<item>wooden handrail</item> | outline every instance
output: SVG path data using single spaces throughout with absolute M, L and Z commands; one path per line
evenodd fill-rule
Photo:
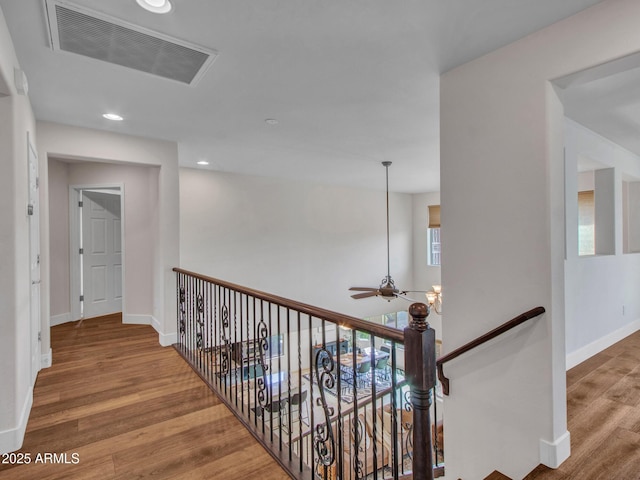
M 332 323 L 352 329 L 362 331 L 400 344 L 404 344 L 404 335 L 403 331 L 364 320 L 317 307 L 268 293 L 242 286 L 218 279 L 175 267 L 172 271 L 183 274 L 211 283 L 287 308 L 315 317 L 326 320 Z
M 444 394 L 449 396 L 450 386 L 449 379 L 445 377 L 443 370 L 443 365 L 449 361 L 469 351 L 510 330 L 530 319 L 539 316 L 545 312 L 545 307 L 539 306 L 521 314 L 506 322 L 498 327 L 443 356 L 437 359 L 436 363 L 437 367 L 438 377 L 442 385 Z

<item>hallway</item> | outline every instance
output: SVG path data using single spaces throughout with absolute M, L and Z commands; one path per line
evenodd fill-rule
M 289 478 L 284 472 L 172 348 L 163 348 L 158 343 L 157 333 L 148 325 L 122 325 L 120 314 L 85 320 L 81 324 L 67 323 L 52 328 L 53 366 L 40 372 L 36 383 L 33 406 L 21 455 L 12 458 L 13 465 L 0 464 L 0 479 L 130 479 L 134 478 L 175 479 L 239 479 L 258 477 L 264 480 Z M 31 463 L 16 466 L 18 460 Z
M 540 466 L 525 479 L 529 480 L 640 480 L 640 332 L 636 332 L 567 372 L 568 427 L 571 434 L 571 457 L 556 470 Z

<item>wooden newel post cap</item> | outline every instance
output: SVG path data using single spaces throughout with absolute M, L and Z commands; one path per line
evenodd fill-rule
M 422 331 L 426 330 L 429 326 L 426 320 L 429 314 L 429 307 L 422 303 L 413 303 L 409 308 L 409 313 L 411 317 L 410 322 L 410 327 L 415 330 Z

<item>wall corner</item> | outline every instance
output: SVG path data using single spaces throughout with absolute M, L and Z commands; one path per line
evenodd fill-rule
M 550 468 L 555 469 L 559 467 L 565 460 L 569 458 L 571 452 L 570 441 L 570 432 L 568 431 L 552 442 L 550 442 L 540 438 L 540 463 Z

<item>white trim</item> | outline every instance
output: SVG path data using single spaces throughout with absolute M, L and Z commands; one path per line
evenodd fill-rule
M 581 348 L 566 355 L 566 369 L 568 370 L 614 344 L 639 330 L 640 330 L 640 318 L 615 331 L 608 334 Z
M 177 333 L 173 333 L 167 334 L 163 333 L 161 327 L 160 322 L 153 316 L 153 321 L 152 325 L 159 335 L 159 341 L 160 345 L 164 347 L 173 345 L 173 344 L 177 343 Z
M 165 333 L 159 332 L 159 342 L 161 346 L 165 347 L 173 345 L 173 344 L 177 343 L 177 333 L 163 334 Z
M 82 318 L 80 307 L 79 293 L 81 290 L 80 273 L 81 269 L 80 260 L 78 252 L 79 248 L 80 224 L 79 219 L 80 213 L 78 203 L 81 198 L 80 192 L 83 190 L 93 190 L 118 189 L 120 193 L 121 242 L 122 248 L 121 258 L 122 262 L 122 309 L 125 309 L 126 281 L 126 247 L 125 242 L 126 238 L 125 225 L 125 187 L 124 183 L 106 183 L 104 184 L 85 184 L 69 185 L 69 223 L 70 239 L 69 243 L 70 251 L 70 294 L 71 318 L 78 319 Z
M 170 346 L 177 343 L 177 333 L 166 334 L 162 332 L 161 325 L 159 321 L 154 316 L 145 314 L 123 314 L 123 324 L 151 325 L 155 329 L 159 336 L 159 342 L 161 346 Z
M 571 451 L 570 446 L 570 432 L 567 431 L 552 443 L 551 443 L 541 438 L 539 447 L 540 453 L 540 463 L 550 468 L 555 469 L 559 467 L 570 455 Z
M 153 325 L 154 319 L 152 315 L 142 314 L 127 314 L 123 313 L 122 319 L 122 323 L 125 324 L 149 325 Z
M 48 368 L 52 367 L 52 352 L 51 347 L 47 352 L 42 354 L 41 357 L 41 369 Z
M 152 322 L 151 324 L 155 330 L 159 333 L 162 331 L 160 323 L 156 318 L 152 316 Z
M 79 299 L 79 292 L 81 291 L 79 274 L 80 270 L 80 264 L 78 252 L 79 245 L 78 236 L 80 227 L 78 217 L 79 216 L 78 207 L 79 196 L 78 192 L 73 186 L 69 186 L 69 230 L 70 234 L 69 239 L 70 265 L 70 294 L 71 318 L 81 318 L 81 313 Z
M 20 420 L 16 428 L 2 431 L 0 431 L 0 453 L 9 453 L 20 449 L 23 443 L 28 420 L 32 405 L 33 405 L 33 387 L 30 387 L 21 412 Z
M 56 315 L 51 317 L 50 320 L 50 327 L 56 326 L 59 325 L 73 321 L 72 317 L 71 312 L 67 312 L 67 313 Z

